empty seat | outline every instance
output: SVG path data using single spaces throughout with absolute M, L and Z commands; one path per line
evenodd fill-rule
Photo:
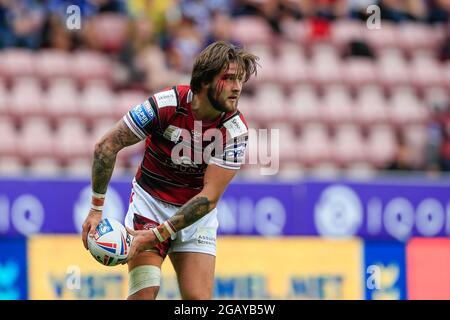
M 397 27 L 393 24 L 383 20 L 381 29 L 367 30 L 364 34 L 364 38 L 369 44 L 371 46 L 377 51 L 386 48 L 394 48 L 398 46 L 398 42 Z
M 410 70 L 409 71 L 404 57 L 400 50 L 396 49 L 388 49 L 382 51 L 378 60 L 377 67 L 377 76 L 382 85 L 383 85 L 387 88 L 400 85 L 406 85 L 410 83 L 411 79 Z
M 341 171 L 336 163 L 332 162 L 320 162 L 315 164 L 314 164 L 310 170 L 308 172 L 309 175 L 316 179 L 326 179 L 324 180 L 337 178 L 341 173 Z
M 398 45 L 405 51 L 413 51 L 424 48 L 429 49 L 436 50 L 440 43 L 440 38 L 437 30 L 433 26 L 423 23 L 402 22 L 397 28 L 397 32 L 399 36 L 397 40 Z
M 299 158 L 300 162 L 306 165 L 310 165 L 319 162 L 330 161 L 331 157 L 331 144 L 326 127 L 322 124 L 316 123 L 315 124 L 311 123 L 306 125 L 302 128 L 302 131 L 299 142 Z
M 397 149 L 398 143 L 396 139 L 394 130 L 388 125 L 376 125 L 370 128 L 366 145 L 367 145 L 367 153 L 369 160 L 372 164 L 378 168 L 383 168 L 388 162 L 393 160 Z
M 270 43 L 272 36 L 272 32 L 269 25 L 264 18 L 257 16 L 243 16 L 233 20 L 232 29 L 232 38 L 236 40 L 245 45 L 257 43 Z
M 301 82 L 306 82 L 308 79 L 308 73 L 307 64 L 304 57 L 303 53 L 297 43 L 283 42 L 280 49 L 280 53 L 278 59 L 276 59 L 277 79 L 278 82 L 288 88 L 297 84 Z
M 122 91 L 116 95 L 115 100 L 115 104 L 113 112 L 117 120 L 124 116 L 125 114 L 135 106 L 144 102 L 149 98 L 149 94 L 144 93 L 146 92 L 131 90 Z
M 296 181 L 305 176 L 305 169 L 300 163 L 296 162 L 285 162 L 287 163 L 283 163 L 277 176 L 279 178 L 283 180 L 284 181 Z
M 128 31 L 128 26 L 129 24 L 126 16 L 116 14 L 112 13 L 104 13 L 97 16 L 93 20 L 93 35 L 96 42 L 100 49 L 107 51 L 119 51 L 126 43 L 129 32 Z
M 428 111 L 426 107 L 419 101 L 414 90 L 410 87 L 400 87 L 397 89 L 393 90 L 389 103 L 389 112 L 392 118 L 393 123 L 398 125 L 402 125 L 410 123 L 422 123 L 426 121 L 428 116 Z
M 253 85 L 261 83 L 273 82 L 277 81 L 279 76 L 276 63 L 272 52 L 272 48 L 267 44 L 256 44 L 248 47 L 248 50 L 259 57 L 258 63 L 260 64 L 261 68 L 258 69 L 257 76 L 252 78 L 249 82 L 249 84 Z
M 72 68 L 71 72 L 75 78 L 81 83 L 85 83 L 94 80 L 98 80 L 111 81 L 112 77 L 112 64 L 108 57 L 108 56 L 102 54 L 94 51 L 78 51 L 73 55 L 71 64 Z
M 267 123 L 280 121 L 286 119 L 285 106 L 285 96 L 281 87 L 276 84 L 263 84 L 257 87 L 257 91 L 253 100 L 254 106 L 258 111 L 253 115 L 257 121 L 261 123 Z
M 439 62 L 433 57 L 426 54 L 424 55 L 415 55 L 411 63 L 410 63 L 412 82 L 415 86 L 421 89 L 423 88 L 442 85 L 444 81 L 441 66 Z
M 37 75 L 42 78 L 42 80 L 48 81 L 55 78 L 66 78 L 71 76 L 71 57 L 69 53 L 63 51 L 57 50 L 40 50 L 37 54 L 35 61 Z
M 81 158 L 73 158 L 69 159 L 64 169 L 64 173 L 69 176 L 79 177 L 83 177 L 87 178 L 91 176 L 92 166 L 92 157 L 85 157 Z
M 313 47 L 312 54 L 311 63 L 308 67 L 308 71 L 310 75 L 311 81 L 317 85 L 326 85 L 338 83 L 342 80 L 342 68 L 339 56 L 335 48 L 330 45 L 321 44 L 317 44 Z
M 286 102 L 286 108 L 288 116 L 288 120 L 295 124 L 300 123 L 315 122 L 319 120 L 321 116 L 322 112 L 320 105 L 319 99 L 314 88 L 309 85 L 302 85 L 295 87 Z
M 349 58 L 345 63 L 343 77 L 346 84 L 354 88 L 357 88 L 363 85 L 373 83 L 377 81 L 377 77 L 376 70 L 374 62 L 370 59 L 366 58 Z
M 0 175 L 4 177 L 7 176 L 18 176 L 23 175 L 25 170 L 20 158 L 16 157 L 0 156 Z
M 362 137 L 362 135 L 358 127 L 354 125 L 342 125 L 337 128 L 333 140 L 332 144 L 333 156 L 336 162 L 342 166 L 346 166 L 351 163 L 365 161 L 366 159 L 365 143 Z
M 352 122 L 354 117 L 354 108 L 352 99 L 350 93 L 346 87 L 339 85 L 335 85 L 333 86 L 328 86 L 325 92 L 324 96 L 322 100 L 322 119 L 327 122 L 331 124 L 335 124 L 348 122 Z
M 332 25 L 331 34 L 331 40 L 335 46 L 336 46 L 341 50 L 345 48 L 351 41 L 363 39 L 364 37 L 364 31 L 366 27 L 360 21 L 347 19 L 342 19 L 337 21 Z
M 387 121 L 389 115 L 387 107 L 386 108 L 387 103 L 385 98 L 383 92 L 380 87 L 372 85 L 362 86 L 358 91 L 357 96 L 355 102 L 355 117 L 358 122 L 363 125 L 370 125 Z
M 114 113 L 115 97 L 113 93 L 109 87 L 105 85 L 101 85 L 93 84 L 85 87 L 81 94 L 80 99 L 80 111 L 82 116 L 88 121 L 95 121 L 96 119 L 107 118 L 114 118 Z
M 22 128 L 19 134 L 20 144 L 18 145 L 19 149 L 19 153 L 23 159 L 28 160 L 38 157 L 54 157 L 54 142 L 55 138 L 48 122 L 46 118 L 36 117 L 38 118 L 27 118 L 27 121 L 23 123 Z
M 60 122 L 55 135 L 56 139 L 55 143 L 56 147 L 55 152 L 57 157 L 62 161 L 67 161 L 72 158 L 77 157 L 87 157 L 93 155 L 93 149 L 90 145 L 91 141 L 87 133 L 85 125 L 81 120 L 74 118 L 69 118 Z
M 79 94 L 77 87 L 73 80 L 69 79 L 63 79 L 51 82 L 45 95 L 44 102 L 44 112 L 51 118 L 56 120 L 60 120 L 64 118 L 78 116 L 80 115 Z
M 20 120 L 30 116 L 39 116 L 44 114 L 43 103 L 44 100 L 43 93 L 40 83 L 36 78 L 20 78 L 15 81 L 7 102 L 10 108 L 10 114 Z
M 17 77 L 32 76 L 35 74 L 35 68 L 34 53 L 30 50 L 26 49 L 10 48 L 0 52 L 0 75 L 10 80 Z
M 52 158 L 37 158 L 32 160 L 28 169 L 28 173 L 36 177 L 57 177 L 61 175 L 62 170 L 59 164 L 56 159 Z
M 0 158 L 5 157 L 17 156 L 17 146 L 19 143 L 19 141 L 15 127 L 10 117 L 0 116 L 0 132 L 1 136 L 0 143 Z
M 445 87 L 438 86 L 440 87 L 431 87 L 426 89 L 424 93 L 424 101 L 429 110 L 443 111 L 447 108 L 450 107 L 450 98 L 449 93 Z

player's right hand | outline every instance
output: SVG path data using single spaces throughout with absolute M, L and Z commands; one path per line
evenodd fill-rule
M 88 250 L 88 246 L 87 241 L 88 234 L 92 236 L 94 235 L 96 227 L 97 227 L 99 223 L 102 219 L 102 211 L 99 211 L 91 209 L 82 226 L 82 239 L 85 249 Z

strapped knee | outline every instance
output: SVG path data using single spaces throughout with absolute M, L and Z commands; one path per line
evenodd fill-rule
M 150 265 L 143 265 L 135 268 L 129 272 L 129 288 L 128 292 L 129 296 L 130 296 L 141 290 L 145 288 L 150 287 L 160 286 L 161 274 L 161 270 L 159 267 Z

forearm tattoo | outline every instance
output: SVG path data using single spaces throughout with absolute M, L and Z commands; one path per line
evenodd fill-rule
M 133 134 L 122 120 L 117 123 L 117 124 L 100 142 L 95 149 L 92 170 L 92 187 L 94 192 L 105 194 L 113 172 L 117 154 L 122 148 L 136 143 L 141 140 Z
M 192 224 L 204 216 L 210 211 L 210 207 L 211 203 L 207 197 L 201 196 L 203 197 L 198 197 L 194 198 L 189 201 L 179 209 L 177 213 L 169 219 L 176 231 L 178 231 Z

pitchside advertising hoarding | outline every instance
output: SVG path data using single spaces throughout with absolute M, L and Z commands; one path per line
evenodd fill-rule
M 413 236 L 426 237 L 448 237 L 450 233 L 450 194 L 449 181 L 405 180 L 381 179 L 368 182 L 336 181 L 330 182 L 306 180 L 296 183 L 234 183 L 228 187 L 219 204 L 219 234 L 225 235 L 292 236 L 316 236 L 342 238 L 356 236 L 372 240 L 392 240 L 404 242 Z M 28 235 L 47 233 L 67 234 L 80 232 L 82 223 L 89 210 L 90 204 L 91 189 L 89 180 L 1 180 L 0 185 L 0 236 Z M 131 184 L 131 180 L 113 181 L 108 190 L 104 215 L 123 221 L 128 206 Z
M 334 241 L 316 238 L 290 238 L 268 239 L 257 237 L 222 237 L 218 241 L 214 298 L 219 299 L 364 299 L 364 292 L 362 271 L 362 243 L 358 240 L 344 240 Z M 127 267 L 122 265 L 113 267 L 102 266 L 84 249 L 78 236 L 55 236 L 46 235 L 32 237 L 29 241 L 29 272 L 28 276 L 30 299 L 124 299 L 127 295 Z M 175 272 L 169 261 L 163 264 L 162 282 L 158 297 L 162 299 L 180 299 Z
M 14 238 L 0 239 L 0 300 L 20 300 L 27 299 L 28 295 L 27 270 L 28 269 L 26 239 L 22 237 L 18 238 Z

